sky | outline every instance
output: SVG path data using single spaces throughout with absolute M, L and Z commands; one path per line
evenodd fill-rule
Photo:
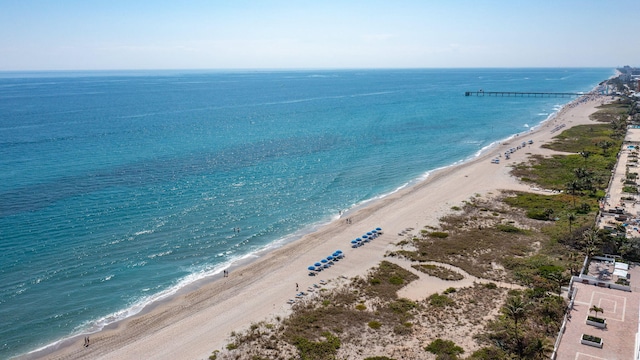
M 0 0 L 0 71 L 164 69 L 319 69 L 509 67 L 595 67 L 640 66 L 640 42 L 639 38 L 640 1 L 636 0 L 505 0 L 501 1 L 427 0 L 352 1 L 346 0 L 227 0 Z

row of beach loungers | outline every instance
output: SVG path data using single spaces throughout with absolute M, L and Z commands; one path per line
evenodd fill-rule
M 364 245 L 377 237 L 382 234 L 382 228 L 378 227 L 355 239 L 351 241 L 351 247 L 353 248 L 357 248 Z
M 336 250 L 335 252 L 310 266 L 308 266 L 309 276 L 314 276 L 325 269 L 327 269 L 338 261 L 345 258 L 345 256 L 342 250 Z M 358 238 L 351 241 L 352 248 L 356 248 L 362 246 L 366 243 L 376 238 L 382 234 L 382 229 L 379 227 L 370 231 Z M 325 280 L 320 280 L 320 285 L 314 284 L 307 289 L 307 292 L 301 291 L 296 294 L 295 299 L 290 299 L 286 302 L 289 304 L 294 304 L 297 299 L 302 299 L 310 293 L 312 293 L 322 285 L 326 285 Z
M 526 148 L 527 144 L 531 145 L 532 143 L 533 145 L 533 140 L 528 140 L 528 142 L 521 142 L 523 143 L 515 148 L 510 148 L 509 150 L 505 151 L 505 159 L 510 159 L 510 155 L 514 153 L 518 150 Z M 496 158 L 492 160 L 492 163 L 499 163 L 499 158 Z
M 326 257 L 317 262 L 313 265 L 308 267 L 309 273 L 310 276 L 314 276 L 319 272 L 330 267 L 336 262 L 344 258 L 344 253 L 340 250 L 336 250 L 334 253 Z
M 310 276 L 314 276 L 318 273 L 325 269 L 327 269 L 331 266 L 336 262 L 344 258 L 344 254 L 342 250 L 337 250 L 328 256 L 315 263 L 307 268 Z M 382 234 L 382 229 L 379 227 L 368 232 L 360 237 L 355 239 L 351 241 L 351 248 L 357 248 L 372 240 L 376 238 Z
M 327 281 L 321 280 L 319 281 L 320 285 L 316 284 L 313 284 L 313 286 L 308 287 L 307 291 L 301 291 L 297 293 L 296 294 L 294 299 L 290 299 L 286 302 L 291 305 L 293 304 L 298 300 L 302 299 L 303 298 L 311 293 L 314 293 L 316 290 L 321 288 L 321 286 L 327 285 Z

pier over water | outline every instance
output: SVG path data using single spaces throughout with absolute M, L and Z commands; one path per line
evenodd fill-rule
M 485 96 L 508 97 L 550 97 L 581 96 L 586 94 L 584 93 L 567 93 L 559 92 L 561 93 L 553 92 L 500 92 L 478 91 L 467 91 L 464 96 Z

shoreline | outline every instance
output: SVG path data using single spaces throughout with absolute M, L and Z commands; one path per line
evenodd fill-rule
M 292 284 L 301 283 L 303 289 L 311 282 L 317 282 L 321 279 L 336 280 L 340 276 L 357 276 L 376 265 L 393 242 L 398 240 L 396 233 L 414 226 L 417 232 L 423 225 L 434 224 L 454 206 L 476 194 L 487 194 L 504 188 L 531 191 L 528 185 L 519 183 L 509 175 L 510 164 L 523 161 L 531 150 L 537 149 L 535 153 L 549 152 L 538 146 L 558 134 L 552 131 L 559 122 L 575 125 L 592 122 L 584 114 L 591 113 L 604 97 L 584 95 L 568 103 L 541 123 L 526 131 L 495 142 L 468 159 L 427 172 L 413 183 L 409 182 L 388 193 L 356 205 L 328 223 L 319 223 L 306 232 L 280 244 L 245 256 L 232 264 L 229 279 L 211 275 L 180 288 L 174 294 L 146 305 L 139 313 L 105 326 L 101 331 L 91 334 L 91 347 L 83 348 L 80 338 L 88 334 L 79 334 L 18 358 L 109 358 L 138 357 L 171 358 L 179 357 L 206 358 L 216 349 L 222 348 L 230 332 L 246 328 L 251 323 L 275 316 L 286 316 L 289 310 L 286 300 L 294 295 Z M 306 266 L 337 249 L 343 249 L 348 257 L 312 279 L 307 275 Z M 352 249 L 348 246 L 350 240 L 377 226 L 383 227 L 384 235 L 362 248 Z M 515 152 L 509 161 L 498 165 L 490 163 L 490 159 L 519 143 L 533 138 L 535 143 Z M 353 224 L 345 224 L 344 217 L 352 218 Z M 283 277 L 287 279 L 287 285 L 282 282 Z

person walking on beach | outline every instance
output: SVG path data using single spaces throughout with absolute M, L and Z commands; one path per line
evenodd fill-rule
M 299 289 L 299 286 L 297 282 L 296 285 L 296 293 Z

